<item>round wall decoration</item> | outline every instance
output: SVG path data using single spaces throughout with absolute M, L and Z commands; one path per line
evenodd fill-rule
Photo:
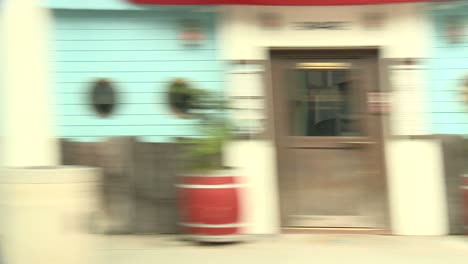
M 195 106 L 196 94 L 196 90 L 190 86 L 190 85 L 186 80 L 180 79 L 176 79 L 169 84 L 168 95 L 168 102 L 171 109 L 175 114 L 182 118 L 190 118 L 192 114 L 192 110 L 194 110 Z
M 112 82 L 106 79 L 97 79 L 93 84 L 91 88 L 90 94 L 90 98 L 92 106 L 94 110 L 99 116 L 104 117 L 108 117 L 115 109 L 117 101 L 117 97 L 116 92 L 113 86 Z

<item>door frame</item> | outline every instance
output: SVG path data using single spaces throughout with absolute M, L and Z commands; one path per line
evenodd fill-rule
M 318 48 L 298 47 L 293 48 L 287 47 L 276 47 L 272 48 L 268 48 L 268 56 L 267 67 L 265 77 L 267 91 L 266 94 L 266 106 L 268 118 L 267 129 L 268 138 L 274 141 L 276 155 L 277 188 L 279 199 L 280 225 L 283 229 L 285 225 L 282 206 L 284 183 L 284 177 L 280 167 L 281 135 L 279 131 L 281 123 L 280 116 L 275 108 L 275 104 L 279 103 L 273 82 L 273 61 L 279 57 L 294 59 L 354 59 L 371 58 L 372 63 L 376 69 L 373 81 L 374 87 L 369 89 L 368 92 L 382 92 L 387 90 L 385 79 L 386 75 L 383 71 L 382 66 L 382 60 L 380 56 L 380 49 L 377 47 L 322 47 Z M 390 216 L 387 177 L 385 162 L 385 137 L 384 124 L 386 117 L 381 114 L 372 114 L 369 118 L 369 122 L 373 123 L 378 126 L 377 128 L 379 135 L 375 144 L 378 146 L 378 155 L 377 159 L 379 163 L 377 166 L 379 173 L 379 186 L 382 191 L 382 196 L 385 208 L 381 208 L 384 214 L 384 229 L 390 229 Z

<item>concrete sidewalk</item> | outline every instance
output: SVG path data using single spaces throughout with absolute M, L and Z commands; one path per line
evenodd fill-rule
M 253 240 L 246 243 L 221 245 L 202 245 L 181 241 L 174 236 L 117 236 L 101 238 L 99 245 L 98 254 L 99 263 L 125 264 L 168 263 L 188 263 L 192 264 L 205 263 L 237 264 L 258 263 L 278 264 L 293 263 L 334 263 L 385 264 L 389 263 L 402 264 L 451 264 L 468 264 L 468 238 L 460 236 L 430 237 L 411 237 L 368 235 L 311 235 L 283 235 Z

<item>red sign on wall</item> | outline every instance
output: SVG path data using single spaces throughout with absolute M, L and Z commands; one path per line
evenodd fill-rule
M 331 5 L 359 5 L 378 4 L 397 3 L 420 2 L 426 2 L 445 1 L 443 0 L 127 0 L 130 2 L 138 4 L 148 4 L 171 5 L 267 5 L 286 6 Z

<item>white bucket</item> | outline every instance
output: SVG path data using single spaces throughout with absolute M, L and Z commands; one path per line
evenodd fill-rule
M 88 233 L 87 223 L 91 212 L 97 209 L 96 188 L 99 178 L 99 169 L 74 166 L 62 166 L 58 167 L 41 167 L 9 168 L 1 170 L 0 185 L 1 223 L 2 230 L 1 237 L 2 254 L 5 259 L 5 263 L 14 264 L 45 263 L 64 263 L 71 264 L 92 263 L 96 258 L 94 254 L 95 249 L 93 236 Z

